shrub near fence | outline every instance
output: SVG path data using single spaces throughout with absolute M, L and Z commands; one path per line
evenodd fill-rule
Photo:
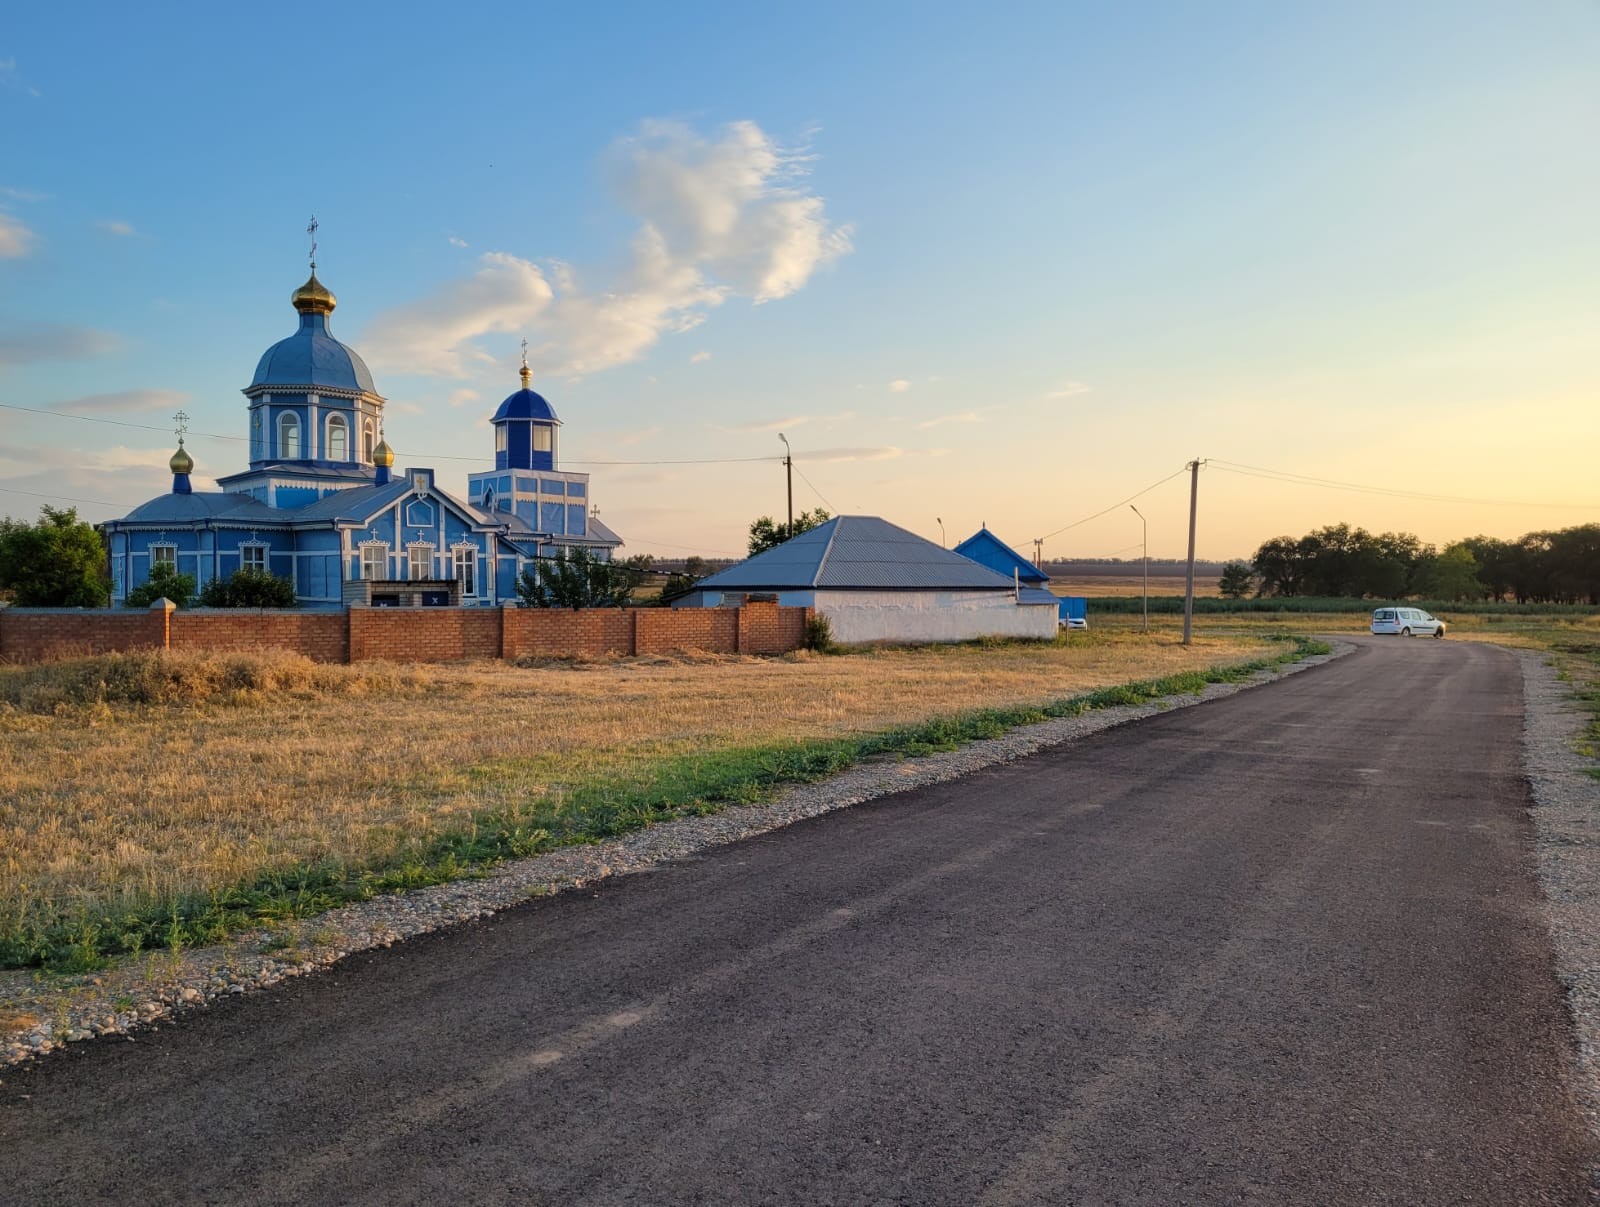
M 502 608 L 349 608 L 338 611 L 227 609 L 176 610 L 160 600 L 148 610 L 0 609 L 0 661 L 31 662 L 138 649 L 235 650 L 261 647 L 284 648 L 322 662 L 355 662 L 378 659 L 400 662 L 440 662 L 479 658 L 557 657 L 647 654 L 689 649 L 723 653 L 778 654 L 802 648 L 812 609 L 752 601 L 736 608 L 667 610 L 654 608 L 562 610 Z

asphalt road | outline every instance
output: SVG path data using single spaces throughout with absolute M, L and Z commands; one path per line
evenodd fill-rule
M 0 1085 L 0 1201 L 403 1203 L 1584 1203 L 1594 1152 L 1570 1088 L 1571 1040 L 1538 912 L 1520 761 L 1520 676 L 1504 652 L 1465 643 L 1394 639 L 1270 687 L 1156 718 L 958 781 L 829 815 L 686 863 L 523 907 L 493 920 L 350 960 L 333 972 L 236 1001 L 138 1038 L 71 1046 Z

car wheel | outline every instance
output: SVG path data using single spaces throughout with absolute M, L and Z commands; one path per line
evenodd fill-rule
M 1444 638 L 1446 632 L 1445 627 L 1442 625 L 1435 630 L 1434 635 L 1435 639 L 1440 639 Z
M 1402 629 L 1400 635 L 1403 637 L 1410 637 L 1412 634 L 1412 630 L 1408 627 Z

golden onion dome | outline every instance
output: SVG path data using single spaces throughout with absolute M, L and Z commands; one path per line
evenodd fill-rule
M 310 278 L 293 293 L 291 300 L 295 309 L 302 314 L 311 313 L 329 314 L 337 305 L 336 296 L 319 281 L 313 268 Z
M 191 473 L 194 465 L 193 458 L 186 452 L 181 439 L 179 447 L 170 460 L 169 465 L 172 473 L 176 475 L 187 475 Z
M 394 452 L 384 439 L 380 441 L 373 453 L 373 464 L 378 467 L 389 468 L 393 466 L 395 458 Z

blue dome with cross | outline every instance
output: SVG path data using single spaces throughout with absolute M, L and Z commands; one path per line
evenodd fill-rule
M 336 298 L 317 278 L 313 269 L 311 278 L 292 295 L 292 302 L 300 317 L 300 328 L 295 334 L 272 345 L 261 357 L 248 390 L 267 388 L 284 391 L 329 389 L 377 394 L 370 370 L 357 353 L 333 337 L 328 328 L 328 318 L 336 304 Z

